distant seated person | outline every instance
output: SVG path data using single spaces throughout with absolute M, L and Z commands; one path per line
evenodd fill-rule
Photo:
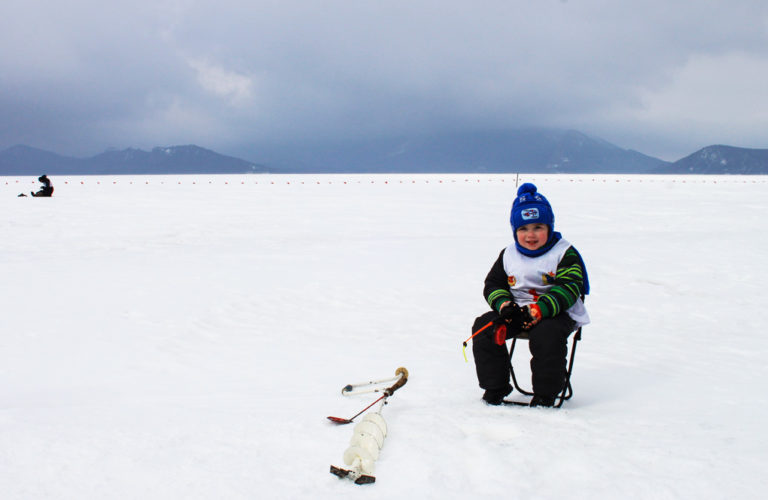
M 46 175 L 42 175 L 37 180 L 43 184 L 39 191 L 35 192 L 31 192 L 32 197 L 51 197 L 54 189 Z

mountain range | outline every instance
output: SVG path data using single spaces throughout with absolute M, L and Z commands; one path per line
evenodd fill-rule
M 221 154 L 194 145 L 163 147 L 156 147 L 149 152 L 133 148 L 122 150 L 109 150 L 95 156 L 83 159 L 64 156 L 54 153 L 22 145 L 18 145 L 0 152 L 0 175 L 39 175 L 43 173 L 54 175 L 177 174 L 211 173 L 264 173 L 270 171 L 265 166 Z
M 657 173 L 693 174 L 768 174 L 768 149 L 755 149 L 741 148 L 723 145 L 712 145 L 704 148 L 663 168 L 657 170 Z
M 22 145 L 17 145 L 0 152 L 0 175 L 75 175 L 233 173 L 331 173 L 335 172 L 396 173 L 499 173 L 510 172 L 533 173 L 699 174 L 768 174 L 768 149 L 751 149 L 720 145 L 709 146 L 675 162 L 668 162 L 633 150 L 623 149 L 608 142 L 572 130 L 522 129 L 447 133 L 438 135 L 356 141 L 333 144 L 294 144 L 282 150 L 269 151 L 269 161 L 256 163 L 225 155 L 194 145 L 157 147 L 148 152 L 138 149 L 110 150 L 89 158 L 74 158 Z
M 289 171 L 337 172 L 431 172 L 452 173 L 477 172 L 500 173 L 506 172 L 597 173 L 625 173 L 646 172 L 668 165 L 665 161 L 631 150 L 622 149 L 603 140 L 592 138 L 580 132 L 548 129 L 520 129 L 516 130 L 487 130 L 368 140 L 316 146 L 309 144 L 293 147 L 290 152 L 278 152 L 277 158 L 289 157 L 289 161 L 282 160 L 279 169 Z

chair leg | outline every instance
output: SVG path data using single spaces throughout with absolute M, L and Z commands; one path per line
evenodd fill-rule
M 570 381 L 575 357 L 576 345 L 581 338 L 581 326 L 573 335 L 571 348 L 566 372 L 565 385 L 562 391 L 555 398 L 556 403 L 553 407 L 560 408 L 565 400 L 569 400 L 573 395 L 573 389 Z M 533 392 L 523 389 L 519 384 L 516 377 L 513 364 L 513 355 L 518 338 L 513 336 L 509 354 L 509 367 L 512 380 L 515 390 L 527 396 L 533 396 Z
M 518 338 L 513 336 L 512 341 L 510 346 L 509 359 L 509 365 L 511 377 L 515 390 L 520 393 L 529 396 L 533 396 L 533 393 L 523 389 L 518 382 L 516 377 L 512 360 L 513 360 L 513 355 Z

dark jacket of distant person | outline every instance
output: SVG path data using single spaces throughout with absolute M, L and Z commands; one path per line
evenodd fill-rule
M 42 175 L 37 180 L 43 184 L 39 191 L 35 192 L 31 192 L 32 197 L 51 197 L 53 193 L 54 189 L 46 175 Z

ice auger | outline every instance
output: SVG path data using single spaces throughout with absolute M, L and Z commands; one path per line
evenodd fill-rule
M 408 381 L 408 372 L 406 368 L 400 366 L 395 372 L 395 377 L 356 384 L 348 384 L 342 390 L 342 395 L 349 395 L 373 392 L 383 392 L 382 396 L 355 415 L 349 418 L 333 417 L 326 417 L 336 424 L 345 424 L 350 423 L 357 417 L 376 404 L 381 403 L 376 411 L 366 414 L 362 421 L 355 426 L 349 447 L 344 451 L 343 458 L 344 462 L 349 468 L 343 468 L 331 465 L 330 472 L 341 478 L 347 478 L 352 480 L 357 484 L 367 484 L 375 482 L 374 469 L 374 463 L 378 457 L 387 433 L 387 425 L 381 413 L 384 405 L 388 404 L 387 399 Z M 384 387 L 393 382 L 392 386 Z

